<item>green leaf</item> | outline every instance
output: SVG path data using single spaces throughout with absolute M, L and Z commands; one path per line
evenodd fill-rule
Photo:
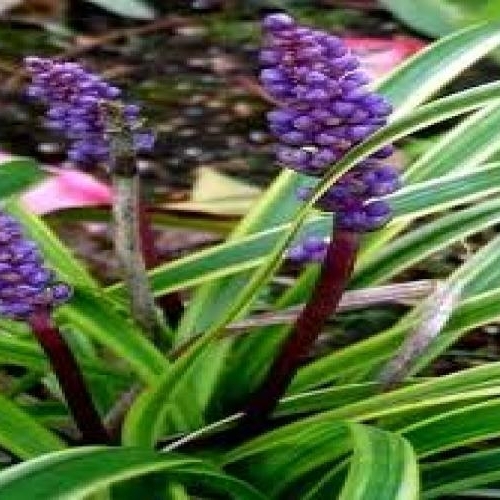
M 54 453 L 11 467 L 0 472 L 0 498 L 12 500 L 39 500 L 60 499 L 74 500 L 86 498 L 90 494 L 117 482 L 155 472 L 162 472 L 166 480 L 185 484 L 194 490 L 209 491 L 220 494 L 239 500 L 261 500 L 265 498 L 249 485 L 218 470 L 214 467 L 198 459 L 185 457 L 177 454 L 161 454 L 147 449 L 125 448 L 85 447 Z
M 395 16 L 417 31 L 432 37 L 439 37 L 447 34 L 475 19 L 473 14 L 478 11 L 480 6 L 474 5 L 466 0 L 420 0 L 417 2 L 410 0 L 381 0 L 382 5 L 389 9 Z
M 347 474 L 349 459 L 346 459 L 335 465 L 325 474 L 318 480 L 316 480 L 314 486 L 303 496 L 304 500 L 321 500 L 328 497 L 330 495 L 338 496 L 345 481 Z
M 354 385 L 316 391 L 283 399 L 277 414 L 290 415 L 289 410 L 295 412 L 321 410 L 319 399 L 324 398 L 332 404 L 333 409 L 307 417 L 268 433 L 241 446 L 227 455 L 227 462 L 256 459 L 257 455 L 279 447 L 286 442 L 294 443 L 296 437 L 299 443 L 303 432 L 304 437 L 314 435 L 316 426 L 332 426 L 336 429 L 346 419 L 360 421 L 371 421 L 384 416 L 412 412 L 420 409 L 425 406 L 437 407 L 454 402 L 460 402 L 467 407 L 467 401 L 473 401 L 479 398 L 490 398 L 499 394 L 498 382 L 500 378 L 500 361 L 465 370 L 445 376 L 422 381 L 416 380 L 410 385 L 390 392 L 370 395 L 369 391 L 377 388 L 374 384 Z M 309 406 L 308 398 L 313 398 L 313 406 Z
M 137 397 L 126 415 L 122 430 L 122 439 L 124 443 L 130 445 L 153 446 L 160 437 L 166 426 L 166 420 L 175 409 L 176 403 L 186 401 L 186 389 L 191 387 L 191 381 L 189 377 L 196 372 L 196 360 L 207 344 L 207 338 L 201 338 L 187 353 L 168 367 L 160 377 Z M 193 406 L 195 412 L 200 412 L 195 402 Z M 179 408 L 178 413 L 182 417 L 182 408 Z
M 158 375 L 170 366 L 168 362 L 157 348 L 132 324 L 131 320 L 125 319 L 114 302 L 102 294 L 86 289 L 75 288 L 72 300 L 55 311 L 55 320 L 63 324 L 66 322 L 86 335 L 110 349 L 121 359 L 127 362 L 144 382 L 149 383 L 156 381 Z
M 488 384 L 497 383 L 500 371 L 500 363 L 491 363 L 486 366 L 481 366 L 438 378 L 428 380 L 386 393 L 376 395 L 351 403 L 346 404 L 312 417 L 303 421 L 306 426 L 306 420 L 310 422 L 327 420 L 352 419 L 362 420 L 371 419 L 399 412 L 411 408 L 417 409 L 424 406 L 448 403 L 455 400 L 480 398 L 492 393 L 469 393 L 480 389 Z M 300 403 L 296 402 L 296 406 Z
M 412 219 L 445 210 L 452 207 L 466 204 L 483 197 L 497 193 L 500 189 L 500 163 L 495 163 L 475 168 L 470 171 L 462 171 L 439 177 L 425 182 L 415 183 L 401 189 L 395 193 L 385 197 L 394 211 L 395 217 L 406 217 Z
M 480 384 L 468 379 L 467 373 L 464 378 L 465 387 L 453 393 L 449 392 L 446 387 L 441 391 L 439 387 L 429 395 L 422 397 L 417 389 L 414 393 L 415 401 L 410 401 L 406 398 L 407 393 L 391 393 L 391 396 L 381 397 L 381 385 L 374 383 L 352 384 L 324 389 L 319 389 L 289 397 L 283 398 L 274 414 L 275 417 L 296 417 L 301 414 L 310 415 L 314 413 L 327 412 L 328 418 L 340 416 L 346 416 L 357 421 L 368 421 L 378 417 L 380 425 L 386 428 L 398 429 L 449 410 L 478 402 L 489 400 L 500 395 L 500 390 L 495 384 L 498 379 Z M 414 378 L 409 385 L 416 386 L 422 382 Z M 423 386 L 420 391 L 428 391 L 429 387 Z
M 350 284 L 352 288 L 364 287 L 385 281 L 437 251 L 444 248 L 453 243 L 494 225 L 498 223 L 500 215 L 500 203 L 498 199 L 492 199 L 480 203 L 475 206 L 451 213 L 421 226 L 388 244 L 376 254 L 373 258 L 356 269 Z
M 294 211 L 299 204 L 295 194 L 296 189 L 305 182 L 305 177 L 289 171 L 281 174 L 260 200 L 229 237 L 228 242 L 237 242 L 245 237 L 274 226 L 287 219 L 290 213 Z M 178 331 L 178 340 L 182 340 L 190 336 L 197 330 L 203 330 L 210 326 L 227 309 L 227 304 L 243 285 L 248 277 L 238 276 L 229 280 L 223 279 L 200 288 L 195 294 Z M 276 203 L 277 198 L 281 202 L 278 207 Z M 248 267 L 240 270 L 245 271 Z
M 473 171 L 483 162 L 492 156 L 500 147 L 500 137 L 497 131 L 500 130 L 500 108 L 497 104 L 477 111 L 446 133 L 421 156 L 406 169 L 403 174 L 403 184 L 411 188 L 412 184 L 417 182 L 439 179 L 450 173 Z M 378 254 L 379 250 L 384 248 L 386 244 L 407 227 L 412 219 L 408 219 L 392 225 L 365 237 L 358 256 L 358 267 L 364 265 Z M 427 194 L 432 198 L 432 193 Z
M 500 399 L 496 398 L 492 400 L 475 404 L 440 414 L 414 424 L 401 430 L 402 434 L 411 442 L 419 457 L 434 455 L 439 452 L 463 446 L 467 444 L 484 441 L 500 435 L 500 422 L 498 418 L 498 413 L 500 406 Z
M 448 347 L 451 335 L 439 335 L 444 326 L 449 323 L 455 304 L 463 294 L 464 289 L 479 276 L 491 268 L 495 269 L 499 266 L 500 237 L 496 237 L 478 251 L 460 267 L 453 272 L 444 285 L 440 285 L 440 290 L 424 301 L 407 315 L 419 315 L 421 324 L 428 321 L 428 314 L 426 310 L 429 307 L 433 308 L 433 315 L 438 315 L 439 321 L 439 329 L 428 342 L 422 341 L 417 342 L 425 348 L 419 348 L 420 352 L 419 356 L 412 356 L 411 363 L 408 370 L 408 374 L 415 374 L 427 365 Z M 410 336 L 419 335 L 418 331 L 423 326 L 418 326 L 410 332 Z M 409 337 L 403 345 L 409 346 L 408 342 L 417 343 L 416 338 Z M 433 303 L 437 303 L 440 307 L 436 307 Z
M 380 384 L 376 382 L 365 382 L 361 383 L 348 384 L 319 389 L 313 391 L 297 393 L 282 399 L 274 413 L 276 417 L 299 414 L 301 413 L 310 414 L 342 407 L 377 395 L 380 391 Z
M 294 425 L 293 432 L 289 432 L 288 426 L 274 430 L 247 442 L 226 454 L 223 459 L 226 468 L 232 473 L 257 486 L 261 491 L 265 491 L 269 498 L 301 498 L 296 495 L 297 489 L 302 487 L 302 483 L 308 474 L 325 466 L 330 467 L 350 450 L 350 442 L 348 430 L 344 422 L 323 422 L 316 425 L 306 426 Z
M 423 498 L 442 498 L 445 496 L 494 483 L 500 481 L 500 450 L 496 448 L 491 450 L 487 450 L 471 453 L 458 457 L 428 464 L 423 464 L 422 468 Z
M 295 195 L 296 189 L 304 183 L 305 177 L 291 172 L 284 172 L 264 195 L 229 237 L 228 242 L 239 241 L 241 238 L 276 224 L 287 218 L 295 210 L 299 203 Z M 197 331 L 202 331 L 212 325 L 227 309 L 228 304 L 232 299 L 245 284 L 248 279 L 246 273 L 227 279 L 223 278 L 202 287 L 194 294 L 191 303 L 182 320 L 177 333 L 177 342 L 185 339 Z M 193 385 L 198 403 L 202 408 L 206 406 L 223 365 L 225 357 L 231 347 L 231 342 L 227 341 L 208 347 L 198 361 L 198 367 L 196 371 L 196 381 Z M 275 202 L 278 198 L 280 202 L 278 206 Z M 254 254 L 249 260 L 255 260 Z M 224 267 L 231 263 L 226 261 Z M 245 252 L 250 249 L 247 245 Z
M 417 372 L 427 365 L 461 337 L 465 333 L 475 328 L 500 319 L 500 287 L 470 298 L 462 302 L 460 306 L 452 316 L 446 327 L 434 341 L 420 360 L 416 363 L 413 371 Z
M 471 296 L 470 289 L 472 285 L 478 288 L 477 282 L 482 281 L 484 286 L 484 276 L 492 272 L 494 276 L 498 276 L 494 271 L 498 269 L 500 262 L 500 237 L 496 237 L 478 251 L 460 267 L 454 271 L 447 281 L 446 288 L 460 290 L 461 297 Z M 472 327 L 470 312 L 469 319 L 463 323 L 459 322 L 464 319 L 463 313 L 464 309 L 462 303 L 461 314 L 456 315 L 447 321 L 448 327 L 436 337 L 418 358 L 413 360 L 410 374 L 416 374 L 442 353 L 455 341 L 461 333 Z M 498 314 L 497 307 L 488 307 L 487 313 L 489 318 L 493 315 Z M 480 315 L 484 312 L 484 306 L 475 310 L 474 306 L 468 309 Z M 415 315 L 419 306 L 406 316 Z M 485 283 L 491 284 L 495 283 L 488 278 Z M 424 302 L 421 307 L 426 307 Z M 460 320 L 457 322 L 457 315 Z
M 33 457 L 54 451 L 63 449 L 66 445 L 56 435 L 47 430 L 34 419 L 25 412 L 21 410 L 14 404 L 2 396 L 0 396 L 0 445 L 7 450 L 15 455 L 25 459 Z
M 496 20 L 500 18 L 500 7 L 495 0 L 487 0 L 476 5 L 467 0 L 420 0 L 417 4 L 409 0 L 381 0 L 382 4 L 391 11 L 393 15 L 414 29 L 429 36 L 436 37 L 444 36 L 458 28 L 482 21 Z
M 13 195 L 25 189 L 34 183 L 43 179 L 44 175 L 37 164 L 34 161 L 27 158 L 16 158 L 5 162 L 0 162 L 0 199 Z
M 45 356 L 38 344 L 4 334 L 0 335 L 0 365 L 9 366 L 20 366 L 31 370 L 45 372 L 49 370 L 49 366 Z M 80 358 L 78 361 L 83 370 L 90 375 L 105 377 L 116 376 L 122 377 L 125 376 L 117 370 L 97 360 L 85 358 Z
M 393 433 L 354 423 L 350 427 L 354 445 L 354 451 L 347 479 L 339 499 L 344 500 L 410 500 L 419 498 L 419 478 L 416 457 L 410 444 L 402 437 Z
M 154 19 L 155 15 L 155 11 L 146 1 L 140 0 L 86 0 L 86 1 L 94 4 L 118 15 L 135 19 L 148 20 Z
M 437 41 L 408 59 L 380 82 L 377 86 L 379 91 L 386 96 L 395 108 L 392 118 L 399 117 L 407 113 L 428 99 L 465 70 L 498 46 L 500 42 L 500 30 L 498 24 L 483 23 L 456 32 Z
M 465 172 L 473 170 L 493 156 L 500 148 L 500 105 L 491 105 L 472 114 L 439 138 L 440 139 L 403 172 L 404 184 L 425 180 L 436 179 L 451 172 Z
M 493 363 L 446 376 L 421 382 L 416 380 L 413 385 L 387 393 L 372 396 L 359 391 L 359 386 L 352 386 L 339 392 L 336 388 L 331 389 L 332 402 L 338 408 L 305 418 L 267 433 L 228 453 L 224 461 L 235 471 L 266 491 L 283 491 L 281 486 L 272 484 L 273 478 L 282 477 L 287 484 L 293 487 L 294 482 L 289 482 L 287 474 L 292 473 L 296 479 L 312 469 L 318 468 L 347 451 L 343 424 L 343 420 L 370 421 L 389 415 L 406 415 L 406 422 L 415 423 L 404 432 L 412 436 L 419 450 L 430 453 L 425 446 L 437 446 L 433 453 L 444 447 L 455 447 L 468 440 L 483 440 L 491 432 L 498 432 L 500 425 L 493 417 L 500 403 L 499 396 L 500 363 Z M 424 426 L 419 416 L 423 407 L 434 408 L 435 416 L 426 419 Z M 334 453 L 329 456 L 326 450 L 312 456 L 306 450 L 322 449 L 331 446 Z M 298 410 L 301 398 L 306 399 L 306 395 L 287 398 Z M 351 396 L 358 396 L 358 401 L 350 403 L 346 397 L 349 390 L 354 392 Z M 320 406 L 310 406 L 307 401 L 303 409 L 307 411 L 321 410 Z M 459 404 L 459 411 L 445 411 L 451 403 Z M 315 399 L 324 396 L 329 397 L 328 391 L 316 391 Z M 484 417 L 485 424 L 475 425 L 476 420 Z M 329 428 L 331 440 L 327 440 L 324 434 Z M 474 404 L 479 398 L 489 405 Z M 431 429 L 429 436 L 439 436 L 435 439 L 427 438 L 427 429 Z M 288 401 L 284 400 L 281 408 L 286 409 Z M 295 472 L 296 463 L 302 474 Z M 290 413 L 278 411 L 284 416 Z M 388 455 L 380 452 L 380 458 Z M 370 385 L 366 383 L 365 388 L 369 389 Z M 450 424 L 460 422 L 459 426 Z M 337 394 L 341 399 L 335 400 Z

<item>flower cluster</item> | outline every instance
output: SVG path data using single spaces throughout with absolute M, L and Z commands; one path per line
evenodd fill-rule
M 271 14 L 266 17 L 263 24 L 266 41 L 260 56 L 262 65 L 261 80 L 264 87 L 277 104 L 276 109 L 268 113 L 270 129 L 278 139 L 277 156 L 278 161 L 291 168 L 308 175 L 321 176 L 329 165 L 341 159 L 349 149 L 364 140 L 384 124 L 392 109 L 383 97 L 369 91 L 366 87 L 369 79 L 359 68 L 359 61 L 351 55 L 341 39 L 327 33 L 298 25 L 291 17 L 285 14 Z M 382 161 L 393 153 L 392 145 L 382 148 L 342 177 L 337 184 L 330 189 L 318 204 L 321 209 L 335 212 L 338 227 L 357 232 L 374 230 L 385 224 L 391 217 L 390 206 L 384 201 L 375 198 L 394 192 L 399 186 L 398 170 Z M 306 196 L 307 192 L 303 191 L 298 195 Z
M 98 76 L 88 72 L 77 63 L 56 61 L 47 58 L 27 57 L 24 64 L 33 78 L 28 90 L 28 96 L 39 100 L 48 106 L 46 126 L 62 133 L 72 142 L 68 154 L 68 158 L 79 165 L 86 166 L 108 162 L 110 150 L 105 131 L 105 120 L 100 102 L 105 101 L 117 101 L 121 94 L 120 89 L 109 84 Z M 134 133 L 135 150 L 145 152 L 152 149 L 154 142 L 154 136 L 146 131 L 138 131 Z M 139 114 L 141 110 L 136 104 L 124 105 L 124 113 L 131 129 L 140 128 Z
M 24 320 L 38 308 L 50 309 L 67 301 L 71 296 L 71 289 L 67 284 L 56 281 L 53 272 L 44 267 L 42 258 L 35 243 L 25 238 L 20 225 L 14 218 L 0 211 L 0 314 L 11 319 Z

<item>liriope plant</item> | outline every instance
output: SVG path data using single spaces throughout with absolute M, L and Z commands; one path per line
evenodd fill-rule
M 9 269 L 1 273 L 0 361 L 9 376 L 9 385 L 0 398 L 0 445 L 13 459 L 0 471 L 0 498 L 205 498 L 406 499 L 487 494 L 500 480 L 499 449 L 494 438 L 500 435 L 500 362 L 491 362 L 439 377 L 426 376 L 425 368 L 466 332 L 500 318 L 499 238 L 494 238 L 446 278 L 436 283 L 397 283 L 394 278 L 429 255 L 500 223 L 500 164 L 494 160 L 499 148 L 500 84 L 495 82 L 434 98 L 453 79 L 500 44 L 500 27 L 484 23 L 450 35 L 425 49 L 359 97 L 382 95 L 365 101 L 381 108 L 375 122 L 344 130 L 341 155 L 321 150 L 296 130 L 273 128 L 283 140 L 295 142 L 296 150 L 280 151 L 282 163 L 299 170 L 321 169 L 317 178 L 285 169 L 248 214 L 222 243 L 150 269 L 147 289 L 160 309 L 165 295 L 190 289 L 191 297 L 178 325 L 172 320 L 167 339 L 148 334 L 148 324 L 128 300 L 137 290 L 125 282 L 107 288 L 100 285 L 63 245 L 45 221 L 26 211 L 18 194 L 43 176 L 32 161 L 18 158 L 1 166 L 2 246 Z M 296 257 L 312 250 L 314 261 L 322 260 L 326 240 L 332 249 L 323 266 L 343 278 L 336 295 L 318 322 L 307 327 L 311 339 L 298 354 L 306 353 L 333 310 L 410 297 L 414 301 L 390 328 L 307 362 L 282 348 L 301 331 L 296 324 L 320 298 L 332 291 L 317 261 L 307 266 L 277 299 L 263 293 L 287 252 Z M 134 132 L 125 115 L 138 111 L 116 102 L 117 91 L 72 63 L 30 59 L 31 68 L 45 67 L 70 80 L 76 72 L 82 77 L 85 111 L 64 100 L 68 92 L 44 98 L 49 105 L 58 100 L 55 122 L 84 113 L 70 138 L 78 141 L 70 153 L 75 161 L 94 153 L 111 166 L 122 145 L 133 162 Z M 317 41 L 329 42 L 346 68 L 338 67 L 340 80 L 365 85 L 339 40 L 296 24 L 286 15 L 268 17 L 265 26 L 275 36 L 264 60 L 273 66 L 289 56 L 289 76 L 308 82 L 320 92 L 312 96 L 281 86 L 282 75 L 267 71 L 263 81 L 284 114 L 303 110 L 299 101 L 304 97 L 323 102 L 321 69 L 333 63 L 318 47 Z M 372 157 L 400 139 L 453 117 L 461 119 L 402 171 L 399 190 L 392 168 L 380 176 Z M 347 230 L 355 241 L 349 259 L 342 262 L 335 253 L 340 235 Z M 375 196 L 384 208 L 384 218 L 373 220 L 367 206 Z M 272 384 L 280 359 L 288 367 L 276 388 Z M 345 190 L 358 197 L 351 203 L 338 202 Z M 137 201 L 129 206 L 138 225 L 141 208 Z M 50 398 L 30 390 L 41 381 Z M 295 37 L 308 37 L 305 56 Z M 35 295 L 20 294 L 26 286 L 39 286 Z M 271 118 L 291 128 L 281 112 Z M 300 57 L 309 71 L 295 73 Z M 326 206 L 335 213 L 335 218 L 316 209 Z M 115 149 L 113 142 L 120 133 L 126 136 Z M 303 246 L 289 252 L 290 244 L 303 241 Z M 97 135 L 102 150 L 91 149 Z M 280 49 L 293 45 L 292 57 Z M 15 246 L 32 251 L 19 256 Z M 259 311 L 264 300 L 271 312 Z M 172 222 L 157 215 L 155 223 Z M 147 256 L 135 254 L 148 267 Z M 44 321 L 39 322 L 41 296 Z M 43 98 L 39 87 L 30 94 Z M 295 196 L 298 188 L 307 199 Z

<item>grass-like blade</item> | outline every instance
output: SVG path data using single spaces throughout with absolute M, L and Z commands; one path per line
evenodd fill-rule
M 143 476 L 149 473 L 164 473 L 166 487 L 167 482 L 179 482 L 187 485 L 197 492 L 207 491 L 239 500 L 261 500 L 265 498 L 253 488 L 245 483 L 226 474 L 201 460 L 174 454 L 161 454 L 147 449 L 129 448 L 84 447 L 48 454 L 42 457 L 19 464 L 0 472 L 0 498 L 12 500 L 36 500 L 59 499 L 74 500 L 86 498 L 92 493 L 120 481 Z

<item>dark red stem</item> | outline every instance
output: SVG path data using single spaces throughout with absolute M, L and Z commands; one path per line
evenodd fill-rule
M 359 237 L 356 233 L 340 230 L 333 233 L 320 275 L 310 298 L 297 320 L 292 331 L 289 336 L 284 342 L 279 353 L 260 388 L 254 393 L 244 410 L 246 417 L 241 425 L 250 427 L 261 426 L 268 416 L 273 410 L 294 376 L 302 361 L 319 335 L 325 323 L 332 314 L 336 310 L 353 269 L 359 245 Z
M 151 222 L 151 217 L 144 203 L 140 203 L 140 227 L 141 247 L 146 268 L 150 269 L 160 264 L 160 261 L 155 246 L 155 240 L 154 233 Z M 170 326 L 174 328 L 177 327 L 184 311 L 183 303 L 179 293 L 172 292 L 156 299 L 157 304 L 162 310 Z
M 47 356 L 60 385 L 62 391 L 77 426 L 81 433 L 83 444 L 105 444 L 110 442 L 108 434 L 95 407 L 80 370 L 72 353 L 60 332 L 52 323 L 49 311 L 42 309 L 33 313 L 28 320 L 30 327 Z

